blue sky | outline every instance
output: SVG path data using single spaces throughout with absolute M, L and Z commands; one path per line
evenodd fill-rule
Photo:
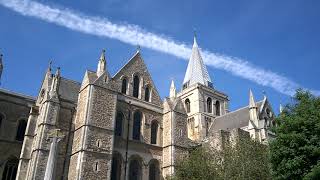
M 140 0 L 115 0 L 107 1 L 103 0 L 89 1 L 65 1 L 61 0 L 47 1 L 42 0 L 37 2 L 57 8 L 63 9 L 67 8 L 76 13 L 91 17 L 99 17 L 108 19 L 111 23 L 137 25 L 145 31 L 166 37 L 178 42 L 183 42 L 191 47 L 193 36 L 193 29 L 197 29 L 198 42 L 199 46 L 208 51 L 242 59 L 260 68 L 277 73 L 299 84 L 303 87 L 315 90 L 320 90 L 318 77 L 320 73 L 320 54 L 318 42 L 320 42 L 320 27 L 318 20 L 320 16 L 320 1 L 211 1 L 174 1 L 164 0 L 160 1 Z M 10 9 L 0 5 L 0 47 L 3 54 L 5 67 L 2 79 L 2 88 L 36 96 L 49 61 L 52 58 L 54 67 L 61 67 L 63 76 L 81 82 L 86 69 L 96 69 L 98 59 L 102 48 L 106 49 L 109 73 L 115 74 L 128 60 L 136 51 L 136 46 L 125 43 L 113 38 L 92 35 L 76 31 L 32 17 L 22 15 Z M 259 85 L 255 82 L 243 78 L 221 69 L 208 66 L 209 73 L 216 89 L 224 92 L 229 95 L 231 110 L 247 105 L 249 87 L 253 90 L 256 100 L 262 99 L 264 90 L 277 113 L 279 103 L 285 104 L 290 101 L 290 97 L 268 86 Z M 162 98 L 169 94 L 170 79 L 175 79 L 176 85 L 180 88 L 188 62 L 175 56 L 146 48 L 142 45 L 142 55 Z M 4 2 L 8 0 L 0 0 Z

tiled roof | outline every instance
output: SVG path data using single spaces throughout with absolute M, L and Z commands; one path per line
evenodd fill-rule
M 224 115 L 220 116 L 215 119 L 214 120 L 210 130 L 211 132 L 215 132 L 221 129 L 222 130 L 230 130 L 236 128 L 241 128 L 247 126 L 248 126 L 250 117 L 249 116 L 249 106 L 247 106 L 242 108 L 241 108 L 232 112 L 230 112 Z M 260 101 L 256 103 L 256 104 L 259 110 L 262 105 L 263 105 L 263 101 Z
M 198 83 L 208 86 L 212 83 L 209 75 L 205 65 L 202 59 L 198 45 L 196 41 L 196 38 L 194 38 L 194 43 L 192 48 L 192 52 L 188 65 L 186 73 L 184 79 L 183 84 L 187 84 L 187 86 Z

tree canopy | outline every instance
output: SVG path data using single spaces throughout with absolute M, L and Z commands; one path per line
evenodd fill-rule
M 267 146 L 263 145 L 258 142 L 254 141 L 249 138 L 245 139 L 241 139 L 235 144 L 226 144 L 222 150 L 210 149 L 206 147 L 199 147 L 191 152 L 188 158 L 184 159 L 178 163 L 176 168 L 175 175 L 172 179 L 183 180 L 181 179 L 198 180 L 212 180 L 217 179 L 230 180 L 235 179 L 239 180 L 256 179 L 271 179 L 271 173 L 268 154 Z
M 270 147 L 271 160 L 273 172 L 273 177 L 276 179 L 320 179 L 320 98 L 314 96 L 310 93 L 302 90 L 298 90 L 291 104 L 286 105 L 283 111 L 276 120 L 277 124 L 274 130 L 276 134 L 277 138 L 271 142 Z

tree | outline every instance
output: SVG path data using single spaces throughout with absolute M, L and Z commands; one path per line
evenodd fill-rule
M 178 163 L 176 168 L 175 175 L 172 179 L 178 180 L 182 179 L 197 180 L 212 180 L 217 179 L 230 180 L 234 179 L 236 180 L 259 179 L 261 180 L 266 179 L 271 179 L 271 173 L 268 154 L 268 147 L 248 138 L 242 139 L 238 139 L 237 143 L 233 144 L 233 143 L 225 144 L 222 150 L 210 149 L 206 147 L 199 147 L 191 152 L 188 158 L 184 159 Z
M 309 92 L 301 90 L 298 90 L 293 99 L 293 102 L 285 107 L 283 111 L 276 120 L 277 124 L 274 130 L 276 134 L 277 138 L 271 142 L 270 147 L 271 160 L 274 179 L 312 179 L 320 176 L 320 98 L 314 96 Z

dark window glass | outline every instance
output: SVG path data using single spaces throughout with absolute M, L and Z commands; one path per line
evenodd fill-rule
M 6 162 L 2 176 L 2 180 L 15 180 L 17 172 L 18 164 L 19 160 L 16 158 L 12 158 L 14 159 L 10 159 Z
M 185 103 L 187 113 L 190 113 L 190 101 L 191 100 L 187 99 L 186 98 Z
M 120 112 L 118 112 L 116 118 L 115 135 L 117 136 L 121 136 L 122 134 L 122 130 L 124 118 L 123 114 Z
M 149 102 L 150 100 L 150 91 L 149 87 L 146 87 L 145 90 L 145 101 Z
M 141 168 L 139 162 L 137 160 L 133 160 L 130 162 L 129 169 L 129 180 L 139 180 L 143 179 L 141 177 Z
M 212 113 L 212 99 L 209 97 L 207 100 L 207 109 L 208 113 Z
M 132 138 L 136 140 L 140 140 L 140 134 L 141 124 L 141 120 L 142 116 L 140 111 L 139 113 L 138 111 L 134 113 L 134 117 L 133 130 L 133 134 Z
M 122 84 L 121 93 L 126 94 L 127 90 L 127 80 L 125 77 L 122 81 Z
M 112 160 L 112 165 L 111 176 L 111 180 L 120 180 L 121 174 L 121 162 L 119 158 L 117 157 L 113 157 Z
M 156 144 L 157 143 L 157 139 L 158 127 L 158 123 L 155 121 L 153 121 L 151 125 L 151 144 Z
M 149 166 L 149 180 L 159 180 L 159 172 L 160 172 L 157 165 L 155 163 L 151 163 Z
M 23 141 L 26 128 L 27 124 L 28 123 L 24 120 L 20 120 L 19 123 L 16 136 L 16 140 L 21 141 Z
M 220 102 L 218 101 L 216 101 L 216 106 L 215 104 L 216 110 L 216 115 L 219 116 L 220 116 Z
M 137 98 L 139 97 L 139 87 L 140 81 L 138 76 L 136 75 L 135 74 L 133 81 L 133 96 Z

